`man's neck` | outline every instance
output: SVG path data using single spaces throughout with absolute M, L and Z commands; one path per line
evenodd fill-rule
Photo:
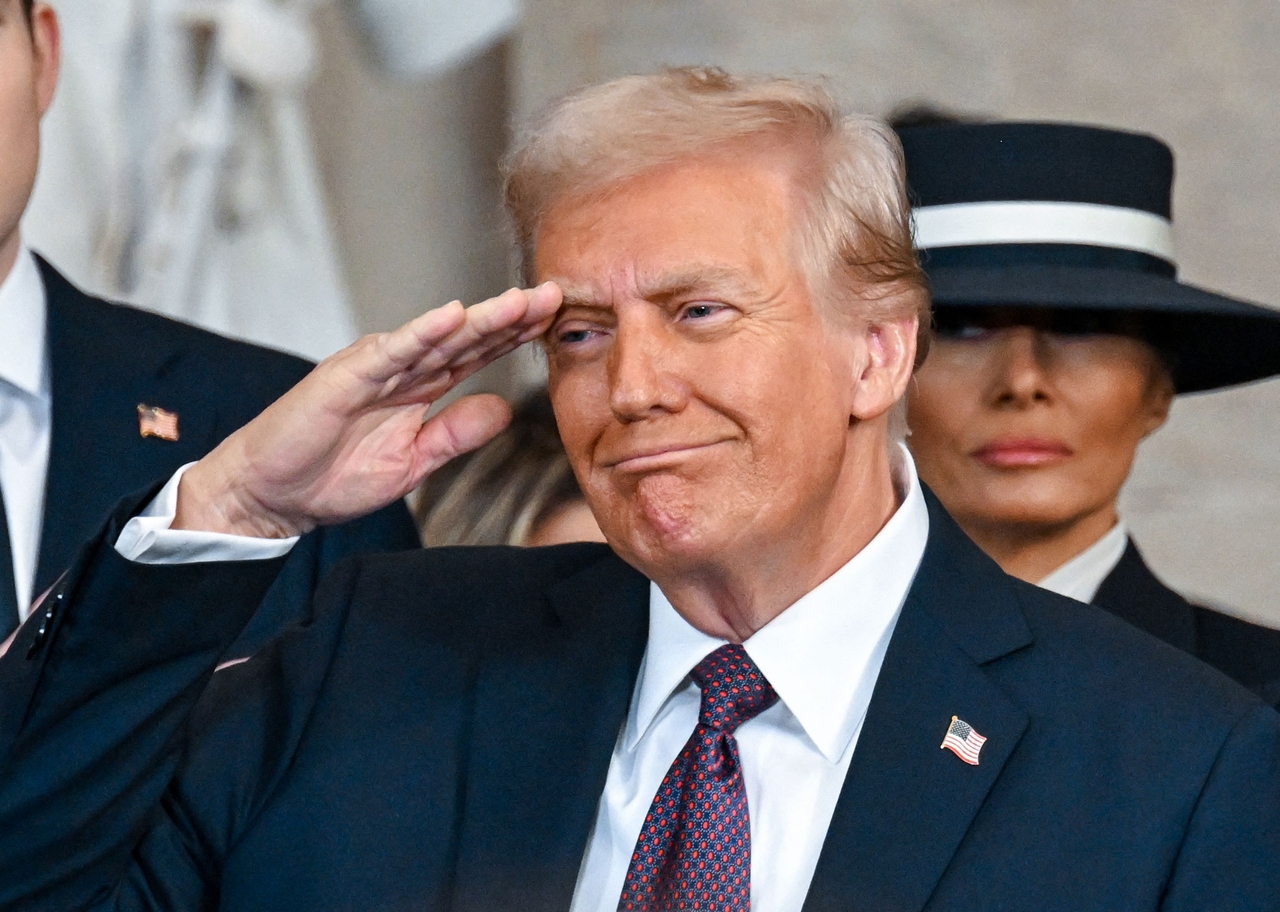
M 876 459 L 858 461 L 845 473 L 830 500 L 809 514 L 814 518 L 806 527 L 733 559 L 682 571 L 664 578 L 659 574 L 650 574 L 679 613 L 693 626 L 711 636 L 740 644 L 849 562 L 879 533 L 901 504 L 886 450 L 882 446 Z
M 1031 583 L 1037 583 L 1103 538 L 1118 522 L 1117 506 L 1113 501 L 1102 508 L 1066 523 L 1045 525 L 996 523 L 986 524 L 958 519 L 965 532 L 1010 575 Z

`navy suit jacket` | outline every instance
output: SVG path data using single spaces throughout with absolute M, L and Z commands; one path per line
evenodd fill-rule
M 305 376 L 312 366 L 300 358 L 219 336 L 171 319 L 84 295 L 44 260 L 38 260 L 48 299 L 47 336 L 52 386 L 52 436 L 35 594 L 43 593 L 71 563 L 81 543 L 95 534 L 116 503 L 124 496 L 169 476 L 184 463 L 198 460 Z M 358 553 L 402 550 L 419 546 L 416 531 L 404 505 L 398 503 L 368 518 L 304 537 L 232 652 L 247 656 L 287 624 L 309 618 L 314 589 L 328 568 L 343 557 Z M 137 405 L 158 406 L 179 414 L 179 440 L 140 437 Z
M 1093 602 L 1141 629 L 1206 662 L 1251 689 L 1271 705 L 1280 708 L 1280 631 L 1254 624 L 1204 606 L 1193 604 L 1162 583 L 1147 566 L 1135 544 L 1131 540 L 1119 563 L 1102 583 Z
M 0 904 L 5 910 L 455 910 L 566 910 L 646 644 L 648 582 L 601 545 L 544 549 L 438 549 L 346 561 L 323 585 L 315 617 L 244 663 L 216 673 L 192 719 L 191 709 L 223 647 L 249 613 L 278 563 L 147 567 L 122 561 L 110 546 L 131 506 L 126 504 L 0 663 Z M 931 496 L 929 543 L 892 638 L 807 898 L 806 912 L 956 910 L 1280 910 L 1280 715 L 1226 677 L 1106 613 L 1009 578 L 965 537 Z M 976 767 L 939 748 L 953 714 L 987 738 Z

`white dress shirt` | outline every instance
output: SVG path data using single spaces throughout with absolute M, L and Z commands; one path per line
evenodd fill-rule
M 38 560 L 51 437 L 52 402 L 46 340 L 47 295 L 35 260 L 29 250 L 23 245 L 13 267 L 0 285 L 0 489 L 3 493 L 13 564 L 13 573 L 20 618 L 24 621 L 29 614 Z
M 179 485 L 182 477 L 195 462 L 180 467 L 157 495 L 140 514 L 127 522 L 116 543 L 116 551 L 126 559 L 142 564 L 170 564 L 269 559 L 286 555 L 298 541 L 298 537 L 279 539 L 263 539 L 200 531 L 174 530 L 170 528 L 176 514 Z
M 1038 583 L 1040 587 L 1085 603 L 1091 603 L 1104 580 L 1116 567 L 1128 546 L 1129 535 L 1125 524 L 1121 521 L 1099 540 L 1052 572 Z
M 921 560 L 928 536 L 929 518 L 912 460 L 903 448 L 897 480 L 903 503 L 882 530 L 850 561 L 747 640 L 743 647 L 780 696 L 777 703 L 736 730 L 749 806 L 752 846 L 752 909 L 756 912 L 800 912 L 846 775 L 896 621 Z M 662 779 L 697 724 L 701 693 L 688 674 L 704 657 L 726 642 L 699 632 L 679 614 L 656 585 L 650 585 L 650 634 L 626 721 L 615 746 L 570 912 L 615 912 L 628 865 L 646 813 Z M 183 467 L 141 516 L 128 521 L 115 547 L 127 559 L 150 563 L 266 558 L 285 553 L 295 540 L 265 540 L 169 530 Z

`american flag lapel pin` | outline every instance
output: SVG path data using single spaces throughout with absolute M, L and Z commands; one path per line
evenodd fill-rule
M 948 729 L 940 747 L 951 751 L 966 763 L 975 766 L 979 764 L 979 754 L 987 739 L 978 733 L 966 722 L 953 715 Z
M 139 404 L 137 408 L 139 424 L 139 433 L 142 438 L 157 437 L 167 441 L 179 441 L 178 415 L 174 412 L 169 411 L 159 407 Z

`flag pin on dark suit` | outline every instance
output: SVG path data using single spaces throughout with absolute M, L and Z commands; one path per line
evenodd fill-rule
M 178 414 L 159 407 L 139 404 L 137 408 L 139 423 L 139 430 L 141 438 L 157 437 L 167 441 L 179 441 Z
M 987 739 L 978 733 L 967 723 L 953 715 L 949 727 L 940 747 L 944 749 L 950 750 L 964 762 L 975 766 L 979 764 L 979 754 Z

